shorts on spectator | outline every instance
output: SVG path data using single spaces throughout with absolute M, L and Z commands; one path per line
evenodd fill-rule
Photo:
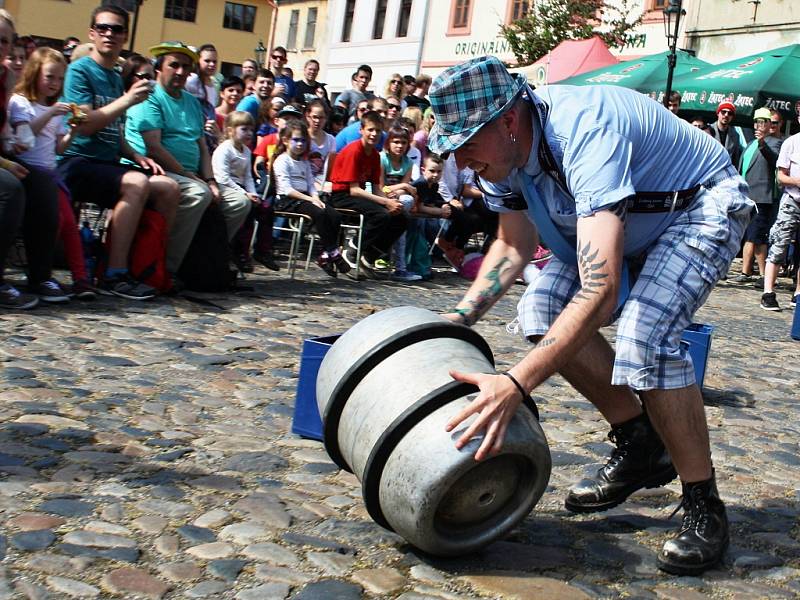
M 681 214 L 661 235 L 647 253 L 641 272 L 632 284 L 631 292 L 618 317 L 612 385 L 627 385 L 636 390 L 685 388 L 695 382 L 693 364 L 680 337 L 738 252 L 744 231 L 751 217 L 753 204 L 746 195 L 747 187 L 741 179 L 735 177 L 720 182 L 710 189 L 702 189 L 692 206 Z M 553 257 L 526 291 L 518 304 L 520 329 L 526 337 L 544 335 L 581 286 L 577 267 Z
M 800 199 L 796 199 L 785 192 L 781 199 L 780 206 L 777 217 L 770 230 L 769 237 L 770 246 L 767 259 L 770 263 L 777 264 L 782 264 L 786 257 L 789 246 L 793 241 L 798 228 L 800 227 Z
M 130 170 L 139 170 L 132 166 L 115 163 L 94 161 L 83 157 L 70 157 L 61 161 L 57 167 L 72 196 L 74 202 L 89 203 L 105 208 L 113 208 L 119 199 L 122 176 Z
M 750 242 L 757 245 L 766 245 L 768 242 L 770 229 L 775 220 L 775 205 L 771 204 L 757 204 L 757 211 L 747 228 L 744 237 L 744 242 Z

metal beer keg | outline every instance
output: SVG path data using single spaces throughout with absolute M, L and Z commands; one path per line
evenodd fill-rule
M 473 552 L 507 533 L 530 512 L 545 490 L 551 470 L 551 456 L 532 400 L 528 397 L 509 424 L 503 449 L 497 456 L 476 463 L 474 456 L 481 438 L 474 439 L 460 451 L 453 445 L 465 425 L 448 434 L 444 425 L 473 399 L 479 390 L 474 385 L 454 381 L 447 371 L 495 373 L 493 356 L 485 340 L 471 328 L 454 324 L 429 310 L 406 306 L 385 310 L 361 320 L 334 343 L 321 364 L 317 380 L 317 401 L 322 418 L 326 450 L 339 467 L 354 473 L 360 481 L 368 514 L 380 525 L 394 531 L 420 549 L 434 555 L 451 556 Z

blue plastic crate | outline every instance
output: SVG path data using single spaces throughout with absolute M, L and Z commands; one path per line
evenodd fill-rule
M 339 335 L 304 339 L 301 358 L 292 429 L 292 433 L 311 439 L 323 440 L 322 425 L 316 399 L 316 381 L 321 362 L 333 343 L 338 339 Z
M 681 340 L 688 345 L 688 352 L 691 357 L 694 366 L 696 383 L 702 391 L 711 342 L 711 336 L 715 327 L 705 324 L 691 323 L 684 332 Z
M 800 341 L 800 306 L 795 306 L 794 313 L 793 322 L 790 335 L 795 340 Z

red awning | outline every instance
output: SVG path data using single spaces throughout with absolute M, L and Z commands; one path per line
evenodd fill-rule
M 604 42 L 597 35 L 585 40 L 568 40 L 561 43 L 549 53 L 534 63 L 519 70 L 527 75 L 533 85 L 541 85 L 557 82 L 561 80 L 619 62 L 610 52 Z

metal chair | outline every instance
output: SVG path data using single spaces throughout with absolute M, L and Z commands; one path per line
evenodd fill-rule
M 291 233 L 291 237 L 287 267 L 290 274 L 290 278 L 294 278 L 297 262 L 297 257 L 303 237 L 304 232 L 309 232 L 309 237 L 308 250 L 306 255 L 305 270 L 309 268 L 310 263 L 316 236 L 310 232 L 311 224 L 311 217 L 302 214 L 282 211 L 275 211 L 275 217 L 283 217 L 287 220 L 285 225 L 273 225 L 273 230 Z
M 336 210 L 342 217 L 342 221 L 340 228 L 343 238 L 342 245 L 346 250 L 346 232 L 351 231 L 351 237 L 355 240 L 356 252 L 356 279 L 360 279 L 360 271 L 362 251 L 362 239 L 364 223 L 364 215 L 352 209 L 336 208 Z

